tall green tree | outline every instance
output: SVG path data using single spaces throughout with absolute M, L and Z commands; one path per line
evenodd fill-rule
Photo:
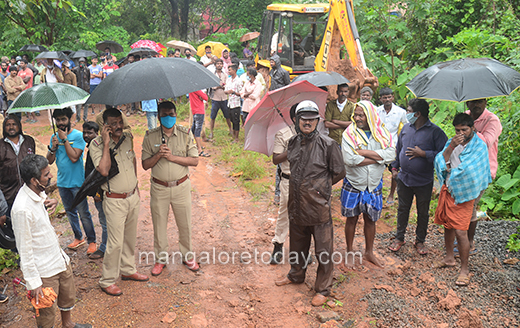
M 70 18 L 76 15 L 85 17 L 74 5 L 72 1 L 64 0 L 4 0 L 0 2 L 0 10 L 5 17 L 14 25 L 20 28 L 21 34 L 29 41 L 38 44 L 50 46 L 57 40 L 66 28 L 79 23 Z

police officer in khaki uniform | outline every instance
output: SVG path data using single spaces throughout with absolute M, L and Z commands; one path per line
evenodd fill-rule
M 183 262 L 191 271 L 199 271 L 199 266 L 192 254 L 191 231 L 191 183 L 189 179 L 189 166 L 198 166 L 198 153 L 196 143 L 192 133 L 189 129 L 176 124 L 176 107 L 171 101 L 159 103 L 158 112 L 161 126 L 148 131 L 143 140 L 142 153 L 142 165 L 145 170 L 152 169 L 151 176 L 151 199 L 150 204 L 154 229 L 154 248 L 156 264 L 152 270 L 152 276 L 159 276 L 168 260 L 168 249 L 167 226 L 170 205 L 172 207 L 179 233 L 179 246 Z
M 111 165 L 111 159 L 109 149 L 113 149 L 121 138 L 125 137 L 123 141 L 115 152 L 115 158 L 120 172 L 101 187 L 104 192 L 103 209 L 106 215 L 108 235 L 107 246 L 103 262 L 102 276 L 99 283 L 102 290 L 110 295 L 117 296 L 123 294 L 115 283 L 121 272 L 122 280 L 147 281 L 149 278 L 145 275 L 137 273 L 134 255 L 136 240 L 136 233 L 140 202 L 136 172 L 136 160 L 133 145 L 133 138 L 131 134 L 123 131 L 123 118 L 121 112 L 115 108 L 107 108 L 102 115 L 104 123 L 101 135 L 91 142 L 90 155 L 97 170 L 104 176 L 108 176 Z

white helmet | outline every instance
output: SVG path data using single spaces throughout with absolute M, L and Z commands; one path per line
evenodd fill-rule
M 318 105 L 314 102 L 309 100 L 305 100 L 305 101 L 300 102 L 297 107 L 295 112 L 296 116 L 301 117 L 305 119 L 315 119 L 320 117 Z

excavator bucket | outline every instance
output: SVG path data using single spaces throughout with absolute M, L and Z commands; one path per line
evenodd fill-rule
M 321 47 L 314 64 L 316 71 L 331 71 L 336 72 L 344 76 L 351 81 L 349 98 L 356 101 L 359 97 L 359 91 L 363 86 L 368 86 L 375 90 L 379 84 L 377 79 L 366 66 L 361 46 L 353 12 L 353 6 L 351 0 L 330 0 L 330 6 L 329 17 Z M 348 55 L 341 59 L 341 48 L 344 43 Z

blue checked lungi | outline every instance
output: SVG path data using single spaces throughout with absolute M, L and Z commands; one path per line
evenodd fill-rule
M 364 213 L 368 215 L 373 222 L 376 222 L 380 217 L 383 206 L 383 201 L 382 192 L 383 182 L 382 178 L 379 185 L 371 193 L 367 189 L 363 191 L 360 191 L 353 187 L 345 177 L 341 195 L 341 211 L 343 216 L 348 217 L 353 217 Z

